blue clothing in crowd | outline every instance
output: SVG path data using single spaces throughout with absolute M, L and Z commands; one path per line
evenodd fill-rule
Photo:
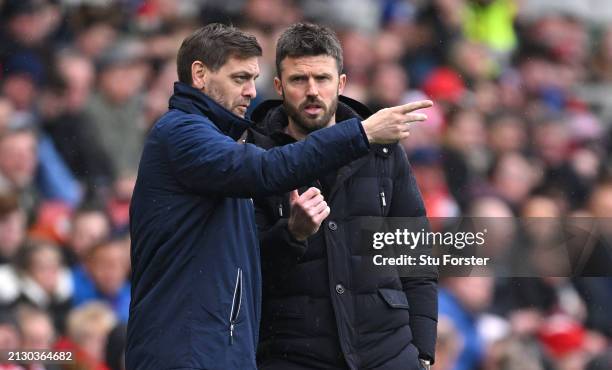
M 477 329 L 477 322 L 476 317 L 466 310 L 456 298 L 448 290 L 440 288 L 438 296 L 439 298 L 439 317 L 445 316 L 449 318 L 453 323 L 462 340 L 462 348 L 452 370 L 470 370 L 477 369 L 484 355 L 484 343 Z
M 113 310 L 119 320 L 124 323 L 128 322 L 130 298 L 130 285 L 128 281 L 122 286 L 115 296 L 111 297 L 102 294 L 96 287 L 93 281 L 82 266 L 77 266 L 72 269 L 72 277 L 74 286 L 73 301 L 74 305 L 78 306 L 84 303 L 95 300 L 102 301 L 108 304 Z

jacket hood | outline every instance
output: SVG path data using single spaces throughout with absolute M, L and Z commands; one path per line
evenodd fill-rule
M 255 123 L 254 130 L 264 135 L 269 136 L 280 131 L 284 131 L 284 129 L 288 124 L 288 117 L 281 100 L 266 100 L 257 106 L 252 113 L 251 118 Z M 336 123 L 353 118 L 364 119 L 368 118 L 372 113 L 368 107 L 361 103 L 353 99 L 340 95 L 336 115 Z
M 174 87 L 174 93 L 169 102 L 169 108 L 183 111 L 190 114 L 195 114 L 207 117 L 226 135 L 231 137 L 235 140 L 239 139 L 246 129 L 253 125 L 252 121 L 240 117 L 230 111 L 199 90 L 187 84 L 180 82 L 175 82 Z

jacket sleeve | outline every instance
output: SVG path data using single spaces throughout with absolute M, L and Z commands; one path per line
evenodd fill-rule
M 410 305 L 410 325 L 413 335 L 413 343 L 419 351 L 419 357 L 435 361 L 435 346 L 437 334 L 438 301 L 437 290 L 438 273 L 437 267 L 428 267 L 413 276 L 405 276 L 401 278 L 403 288 Z M 394 153 L 395 157 L 396 177 L 394 181 L 393 195 L 388 216 L 398 218 L 419 218 L 416 222 L 428 228 L 428 224 L 423 200 L 408 162 L 406 153 L 399 144 Z M 431 246 L 419 246 L 416 248 L 430 248 L 422 250 L 418 253 L 431 253 Z M 411 221 L 400 222 L 405 224 Z
M 271 258 L 282 256 L 294 264 L 305 253 L 308 246 L 308 240 L 300 241 L 294 238 L 289 231 L 288 224 L 289 218 L 280 218 L 276 221 L 266 212 L 265 207 L 261 204 L 261 200 L 255 199 L 255 219 L 257 223 L 257 228 L 259 232 L 259 243 L 262 259 Z
M 265 200 L 254 199 L 256 221 L 258 229 L 261 259 L 264 278 L 270 278 L 281 275 L 286 271 L 292 268 L 306 252 L 308 245 L 307 240 L 303 241 L 296 240 L 291 234 L 288 229 L 288 218 L 279 218 L 275 222 L 273 218 L 262 204 Z
M 316 132 L 299 142 L 265 151 L 251 144 L 239 144 L 219 131 L 212 123 L 194 118 L 173 125 L 165 132 L 167 153 L 170 164 L 179 182 L 192 192 L 203 194 L 213 194 L 231 197 L 254 197 L 289 191 L 368 153 L 369 146 L 361 124 L 356 118 Z

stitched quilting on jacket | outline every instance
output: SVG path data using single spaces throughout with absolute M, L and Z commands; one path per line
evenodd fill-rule
M 433 277 L 403 278 L 396 274 L 388 274 L 376 269 L 362 269 L 364 261 L 359 247 L 362 242 L 361 224 L 366 217 L 425 217 L 424 205 L 403 148 L 396 145 L 374 145 L 370 154 L 322 177 L 310 184 L 321 189 L 332 213 L 322 224 L 318 232 L 305 242 L 298 242 L 288 233 L 287 225 L 290 212 L 288 194 L 254 198 L 260 237 L 263 285 L 262 320 L 258 361 L 262 369 L 347 368 L 354 369 L 420 369 L 417 355 L 433 359 L 436 334 L 437 312 L 437 279 Z M 278 100 L 261 104 L 252 115 L 258 126 L 249 132 L 249 140 L 266 149 L 295 141 L 283 132 L 288 118 Z M 340 121 L 353 117 L 368 115 L 367 108 L 348 98 L 341 97 L 336 117 Z

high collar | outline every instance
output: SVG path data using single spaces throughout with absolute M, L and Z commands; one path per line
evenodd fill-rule
M 278 144 L 283 145 L 296 141 L 284 132 L 288 124 L 288 117 L 281 100 L 267 100 L 258 105 L 253 112 L 251 116 L 255 124 L 252 128 L 257 132 L 273 139 Z M 366 106 L 359 102 L 350 98 L 340 95 L 336 115 L 336 122 L 340 122 L 352 118 L 366 119 L 373 113 Z
M 177 109 L 187 113 L 201 115 L 208 118 L 226 135 L 235 140 L 239 139 L 246 129 L 253 125 L 252 121 L 240 117 L 230 111 L 199 90 L 187 84 L 180 82 L 175 82 L 174 87 L 174 93 L 169 102 L 170 109 Z

